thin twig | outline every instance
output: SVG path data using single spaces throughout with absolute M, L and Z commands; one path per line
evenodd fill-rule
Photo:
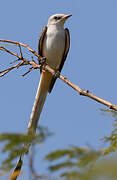
M 17 57 L 18 58 L 20 57 L 15 53 L 2 46 L 1 45 L 0 50 L 3 50 L 12 55 Z
M 31 172 L 35 179 L 40 179 L 49 178 L 47 176 L 36 173 L 35 169 L 34 168 L 33 161 L 34 163 L 34 154 L 35 154 L 34 150 L 34 146 L 33 145 L 31 150 L 32 150 L 31 154 L 29 158 L 29 167 Z
M 102 104 L 106 106 L 110 109 L 112 109 L 116 111 L 117 111 L 117 105 L 113 104 L 110 102 L 104 99 L 97 96 L 90 92 L 88 91 L 90 90 L 84 90 L 79 87 L 79 86 L 74 84 L 65 77 L 60 74 L 58 78 L 62 80 L 64 82 L 70 86 L 76 91 L 80 94 L 78 95 L 86 96 Z M 54 75 L 55 71 L 47 65 L 43 68 L 48 71 L 53 75 Z
M 113 104 L 110 102 L 93 94 L 87 90 L 84 90 L 82 89 L 78 86 L 69 81 L 67 78 L 61 75 L 59 75 L 59 79 L 60 79 L 64 82 L 70 86 L 80 94 L 78 95 L 86 96 L 106 106 L 110 109 L 117 111 L 117 105 Z M 37 57 L 41 59 L 42 57 L 38 54 L 37 53 L 37 52 L 32 49 L 27 45 L 23 43 L 7 40 L 4 40 L 0 39 L 0 42 L 5 42 L 18 45 L 19 47 L 22 46 L 26 48 Z M 22 55 L 20 56 L 15 53 L 8 50 L 7 51 L 7 52 L 17 57 L 23 61 L 28 65 L 29 63 L 34 69 L 38 69 L 40 68 L 40 64 L 39 66 L 35 61 L 30 61 L 26 59 L 22 59 Z M 47 65 L 46 64 L 43 66 L 43 70 L 44 69 L 49 72 L 53 75 L 55 74 L 55 71 Z M 9 70 L 6 71 L 8 72 L 5 72 L 5 74 L 9 72 L 12 68 Z M 15 68 L 14 66 L 13 69 Z M 6 51 L 6 48 L 5 49 Z
M 35 69 L 32 67 L 30 68 L 29 69 L 26 73 L 25 72 L 22 76 L 24 77 L 25 76 L 33 70 Z
M 32 53 L 39 58 L 41 58 L 41 57 L 37 52 L 32 49 L 27 45 L 23 43 L 18 42 L 9 40 L 6 40 L 0 39 L 0 42 L 5 42 L 13 44 L 22 46 L 26 48 Z
M 21 57 L 23 60 L 23 56 L 20 44 L 19 45 L 19 46 Z
M 11 60 L 10 64 L 13 64 L 21 60 L 19 59 L 17 59 L 12 61 Z
M 21 61 L 20 63 L 13 66 L 7 69 L 0 72 L 1 73 L 0 77 L 4 76 L 6 74 L 12 70 L 12 69 L 17 68 L 24 65 L 30 65 L 32 66 L 31 70 L 30 70 L 26 73 L 24 75 L 28 73 L 33 69 L 40 69 L 41 66 L 34 61 L 35 60 L 30 61 L 26 59 L 23 58 L 23 55 L 21 50 L 21 46 L 25 47 L 26 48 L 37 57 L 39 58 L 37 59 L 42 59 L 42 57 L 38 54 L 37 53 L 37 52 L 32 49 L 27 45 L 23 43 L 7 40 L 4 40 L 0 39 L 0 42 L 5 42 L 13 44 L 18 45 L 20 50 L 20 56 L 17 54 L 11 51 L 10 51 L 2 46 L 0 46 L 0 50 L 3 50 L 12 55 L 18 58 L 18 60 L 22 60 Z M 60 74 L 58 78 L 62 80 L 63 82 L 67 84 L 71 87 L 76 91 L 80 94 L 78 95 L 86 96 L 106 106 L 110 109 L 117 111 L 117 105 L 113 104 L 110 102 L 93 94 L 87 90 L 84 90 L 82 89 L 78 86 L 74 84 L 65 77 Z M 44 68 L 42 69 L 51 73 L 53 76 L 55 73 L 56 72 L 45 63 L 42 68 Z M 22 161 L 22 157 L 21 156 L 18 162 Z M 21 172 L 21 169 L 22 163 L 21 163 L 20 170 Z M 17 164 L 16 167 L 17 169 L 17 166 L 20 164 Z M 12 173 L 15 173 L 15 169 L 14 172 Z M 17 180 L 17 177 L 16 178 Z
M 24 62 L 21 62 L 7 69 L 0 71 L 0 77 L 4 76 L 5 75 L 12 70 L 19 67 L 23 65 Z

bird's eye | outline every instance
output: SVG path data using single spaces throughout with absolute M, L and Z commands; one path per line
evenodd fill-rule
M 59 20 L 61 18 L 56 16 L 54 18 L 55 20 Z
M 56 16 L 53 18 L 56 20 L 59 18 Z

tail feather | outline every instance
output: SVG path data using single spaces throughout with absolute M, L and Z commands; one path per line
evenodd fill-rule
M 38 87 L 34 103 L 32 110 L 31 117 L 30 115 L 30 120 L 28 126 L 28 133 L 31 129 L 31 132 L 34 132 L 35 134 L 36 130 L 37 124 L 40 117 L 40 115 L 42 111 L 46 98 L 48 92 L 48 88 L 49 88 L 52 77 L 52 75 L 50 73 L 46 72 L 42 72 L 41 75 L 40 81 Z

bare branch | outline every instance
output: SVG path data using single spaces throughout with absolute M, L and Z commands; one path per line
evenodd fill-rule
M 34 151 L 34 147 L 32 147 L 32 152 L 29 159 L 29 167 L 31 172 L 35 179 L 40 179 L 49 178 L 47 176 L 36 173 L 35 169 L 34 168 L 33 161 L 34 163 L 34 153 L 35 155 Z
M 16 68 L 18 68 L 23 65 L 24 62 L 21 62 L 7 69 L 0 71 L 0 77 L 4 76 L 5 75 L 12 70 Z
M 19 56 L 15 53 L 10 51 L 4 47 L 2 46 L 0 46 L 0 50 L 2 50 L 10 54 L 19 58 Z
M 27 45 L 23 43 L 18 42 L 9 40 L 6 40 L 0 39 L 0 42 L 5 42 L 13 44 L 22 46 L 26 48 L 32 53 L 39 58 L 41 58 L 41 57 L 37 52 L 32 49 Z
M 13 62 L 12 63 L 16 62 L 20 60 L 21 62 L 9 68 L 2 71 L 0 71 L 0 77 L 4 76 L 6 74 L 12 70 L 21 66 L 29 65 L 32 67 L 30 68 L 29 68 L 28 72 L 27 72 L 22 76 L 24 76 L 30 72 L 34 69 L 40 69 L 41 65 L 37 64 L 33 59 L 33 57 L 31 61 L 30 61 L 27 59 L 23 58 L 22 49 L 21 51 L 21 46 L 24 47 L 33 54 L 41 60 L 42 58 L 36 51 L 32 49 L 27 45 L 23 43 L 8 40 L 4 40 L 0 39 L 0 42 L 3 42 L 17 45 L 19 48 L 20 55 L 17 54 L 9 50 L 2 46 L 0 46 L 0 50 L 2 50 L 18 58 L 18 59 Z M 74 84 L 65 77 L 60 74 L 58 78 L 62 80 L 63 82 L 67 84 L 71 87 L 76 91 L 80 94 L 78 95 L 86 96 L 106 106 L 110 109 L 117 111 L 117 105 L 113 104 L 110 102 L 93 94 L 87 90 L 84 90 L 82 89 L 78 86 Z M 22 157 L 20 157 L 15 169 L 12 174 L 11 179 L 12 180 L 16 180 L 19 175 L 21 171 L 22 161 Z M 50 72 L 53 76 L 55 73 L 55 71 L 45 63 L 42 68 L 43 68 L 43 70 Z M 40 177 L 41 179 L 41 175 L 36 174 L 33 168 L 32 163 L 32 159 L 30 162 L 30 167 L 32 170 L 33 175 L 38 178 Z M 14 176 L 15 174 L 15 178 Z
M 58 78 L 62 80 L 64 82 L 70 86 L 80 94 L 78 95 L 86 96 L 106 106 L 110 109 L 117 111 L 117 105 L 113 104 L 110 102 L 93 94 L 87 90 L 84 90 L 82 89 L 78 86 L 69 81 L 68 79 L 60 74 Z M 37 57 L 40 59 L 42 59 L 42 57 L 38 54 L 37 53 L 37 52 L 32 49 L 27 45 L 23 43 L 17 42 L 16 41 L 4 40 L 0 39 L 0 42 L 5 42 L 13 44 L 18 45 L 20 49 L 20 52 L 21 56 L 20 56 L 15 53 L 10 51 L 3 47 L 5 51 L 12 55 L 16 56 L 18 59 L 23 61 L 24 63 L 25 61 L 25 65 L 30 65 L 35 69 L 39 69 L 40 67 L 41 66 L 34 61 L 35 60 L 30 61 L 26 59 L 24 59 L 22 54 L 21 47 L 22 46 L 26 48 Z M 22 64 L 20 65 L 20 63 L 17 65 L 13 66 L 5 71 L 3 72 L 1 70 L 0 74 L 2 72 L 3 74 L 0 75 L 0 77 L 4 76 L 6 74 L 10 71 L 18 66 L 21 66 Z M 55 74 L 55 71 L 46 64 L 43 67 L 43 69 L 49 72 L 53 75 Z M 29 71 L 28 72 L 29 74 Z
M 23 56 L 20 44 L 19 45 L 19 46 L 21 57 L 23 60 Z
M 21 76 L 23 76 L 23 77 L 29 73 L 33 70 L 35 69 L 32 67 L 30 68 L 29 69 L 29 70 Z

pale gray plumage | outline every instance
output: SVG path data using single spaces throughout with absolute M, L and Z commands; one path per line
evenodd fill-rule
M 56 70 L 56 68 L 61 72 L 63 66 L 69 50 L 70 42 L 69 30 L 67 29 L 68 28 L 64 29 L 64 25 L 65 21 L 72 15 L 58 14 L 54 14 L 56 15 L 53 15 L 49 18 L 47 26 L 44 27 L 41 34 L 38 47 L 39 54 L 43 57 L 46 57 L 46 60 L 49 66 L 55 70 Z M 35 132 L 36 131 L 37 123 L 41 113 L 47 94 L 47 92 L 51 92 L 51 91 L 56 80 L 56 77 L 54 80 L 50 72 L 45 71 L 42 71 L 40 80 L 36 96 L 32 111 L 29 124 L 28 127 L 28 131 L 30 130 Z

